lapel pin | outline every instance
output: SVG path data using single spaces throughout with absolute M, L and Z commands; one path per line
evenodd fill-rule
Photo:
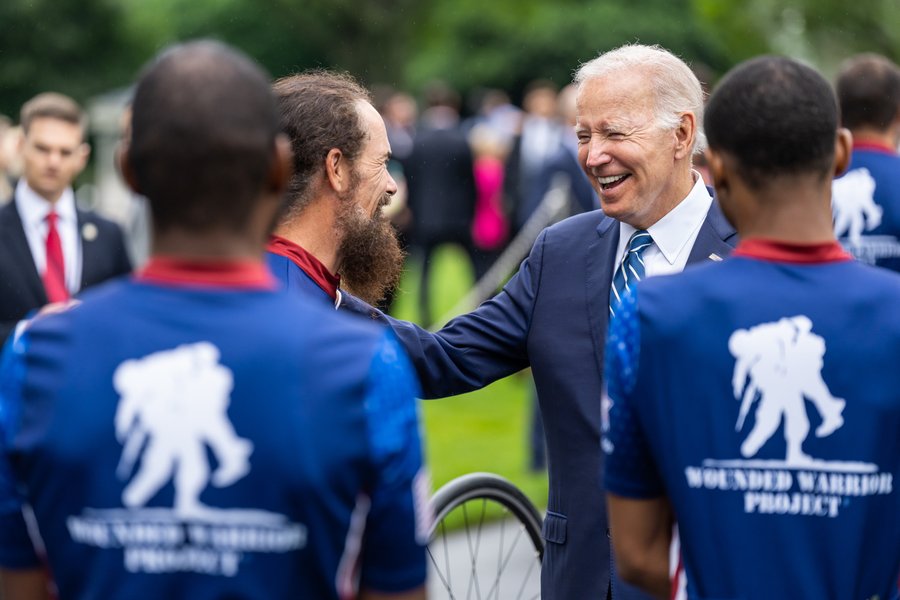
M 83 239 L 88 242 L 92 241 L 96 239 L 98 235 L 98 230 L 95 224 L 91 223 L 87 223 L 83 225 L 81 232 Z
M 720 261 L 724 260 L 718 255 L 714 253 L 711 253 L 708 258 L 713 261 Z

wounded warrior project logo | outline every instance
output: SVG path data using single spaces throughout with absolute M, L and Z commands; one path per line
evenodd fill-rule
M 873 200 L 877 182 L 866 168 L 857 168 L 832 182 L 832 205 L 835 234 L 847 251 L 859 260 L 868 264 L 875 264 L 878 259 L 900 257 L 900 244 L 896 237 L 888 235 L 862 235 L 877 228 L 882 223 L 883 209 Z
M 86 508 L 81 515 L 68 518 L 68 532 L 75 541 L 99 548 L 123 548 L 125 568 L 131 572 L 156 573 L 186 571 L 225 576 L 236 576 L 243 555 L 249 552 L 282 553 L 305 547 L 307 533 L 304 525 L 290 522 L 285 515 L 254 509 L 223 509 L 202 504 L 200 497 L 209 484 L 220 489 L 234 484 L 250 473 L 253 443 L 238 436 L 226 414 L 234 381 L 230 370 L 219 363 L 219 350 L 211 343 L 201 342 L 123 362 L 114 373 L 114 387 L 121 397 L 115 417 L 115 436 L 124 446 L 116 474 L 122 480 L 128 480 L 121 497 L 124 508 L 98 509 Z M 146 504 L 171 481 L 174 492 L 174 506 L 146 508 Z M 212 471 L 209 454 L 216 460 Z
M 689 466 L 684 470 L 689 488 L 743 492 L 745 513 L 809 515 L 835 518 L 847 498 L 892 494 L 892 474 L 880 472 L 876 464 L 862 462 L 823 460 L 807 454 L 802 446 L 812 432 L 817 438 L 828 438 L 844 425 L 845 399 L 833 397 L 821 374 L 826 346 L 824 339 L 813 332 L 813 324 L 808 317 L 800 315 L 735 331 L 729 339 L 729 350 L 736 360 L 732 381 L 734 397 L 739 402 L 735 430 L 740 433 L 750 428 L 739 448 L 742 458 L 731 460 L 704 459 L 702 466 Z M 785 459 L 760 459 L 755 456 L 779 433 L 784 436 Z M 806 402 L 812 405 L 820 418 L 820 424 L 812 431 Z M 755 403 L 757 409 L 751 418 L 750 411 Z

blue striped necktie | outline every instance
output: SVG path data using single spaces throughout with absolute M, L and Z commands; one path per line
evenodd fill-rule
M 631 236 L 625 253 L 613 277 L 609 301 L 610 316 L 614 316 L 617 307 L 625 293 L 644 277 L 645 269 L 642 257 L 643 252 L 654 243 L 648 231 L 644 230 L 637 230 Z

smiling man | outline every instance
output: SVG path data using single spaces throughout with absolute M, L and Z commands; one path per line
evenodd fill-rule
M 282 130 L 289 136 L 294 156 L 294 175 L 290 183 L 285 208 L 268 247 L 269 267 L 285 285 L 328 300 L 337 306 L 342 302 L 341 287 L 372 303 L 379 301 L 399 280 L 403 256 L 393 228 L 381 209 L 389 203 L 398 187 L 387 169 L 391 153 L 384 122 L 372 104 L 369 92 L 348 75 L 319 70 L 285 77 L 275 83 L 274 90 L 279 106 Z
M 21 110 L 21 122 L 24 134 L 21 146 L 23 174 L 15 189 L 14 201 L 0 209 L 0 343 L 8 336 L 15 324 L 31 310 L 52 302 L 64 301 L 82 289 L 130 271 L 131 265 L 125 249 L 122 232 L 116 224 L 77 208 L 71 184 L 85 166 L 89 155 L 89 147 L 85 142 L 85 115 L 73 99 L 56 93 L 42 93 L 26 103 Z
M 602 476 L 604 465 L 600 449 L 603 378 L 603 348 L 610 311 L 623 290 L 639 276 L 680 271 L 689 263 L 721 260 L 736 243 L 735 235 L 691 165 L 692 155 L 701 148 L 703 99 L 700 83 L 685 63 L 661 47 L 634 45 L 612 50 L 583 65 L 576 74 L 579 160 L 601 200 L 603 209 L 574 216 L 543 230 L 520 269 L 497 296 L 433 334 L 401 321 L 389 321 L 414 360 L 426 398 L 438 398 L 470 391 L 531 366 L 545 425 L 549 480 L 548 508 L 542 532 L 546 541 L 542 574 L 543 600 L 582 598 L 644 599 L 644 594 L 617 581 L 612 568 Z

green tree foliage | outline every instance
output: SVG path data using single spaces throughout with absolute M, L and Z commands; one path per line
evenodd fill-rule
M 122 28 L 123 14 L 121 8 L 107 0 L 1 0 L 0 5 L 0 111 L 17 119 L 20 105 L 39 92 L 53 90 L 68 94 L 82 101 L 93 95 L 107 91 L 111 84 L 127 81 L 131 76 L 140 51 Z
M 597 0 L 559 0 L 555 2 L 511 0 L 457 0 L 451 3 L 437 3 L 419 34 L 419 49 L 408 65 L 408 81 L 415 86 L 436 75 L 464 89 L 487 84 L 517 91 L 533 78 L 548 78 L 560 85 L 567 84 L 578 65 L 604 51 L 628 42 L 658 43 L 676 52 L 687 60 L 720 69 L 727 67 L 726 57 L 716 37 L 705 31 L 690 3 L 685 0 L 633 0 L 627 3 L 601 2 Z
M 900 0 L 756 0 L 744 2 L 725 0 L 446 0 L 78 0 L 1 0 L 0 5 L 0 111 L 15 115 L 22 102 L 39 91 L 55 89 L 82 99 L 130 83 L 141 64 L 167 44 L 194 37 L 212 37 L 234 44 L 264 64 L 275 77 L 310 67 L 331 67 L 350 71 L 370 84 L 385 83 L 418 91 L 428 80 L 440 78 L 464 91 L 483 86 L 501 87 L 516 93 L 533 78 L 549 78 L 561 86 L 570 80 L 574 68 L 599 52 L 629 42 L 658 43 L 719 75 L 741 59 L 767 52 L 780 52 L 804 58 L 830 74 L 839 60 L 858 51 L 875 51 L 900 61 Z

